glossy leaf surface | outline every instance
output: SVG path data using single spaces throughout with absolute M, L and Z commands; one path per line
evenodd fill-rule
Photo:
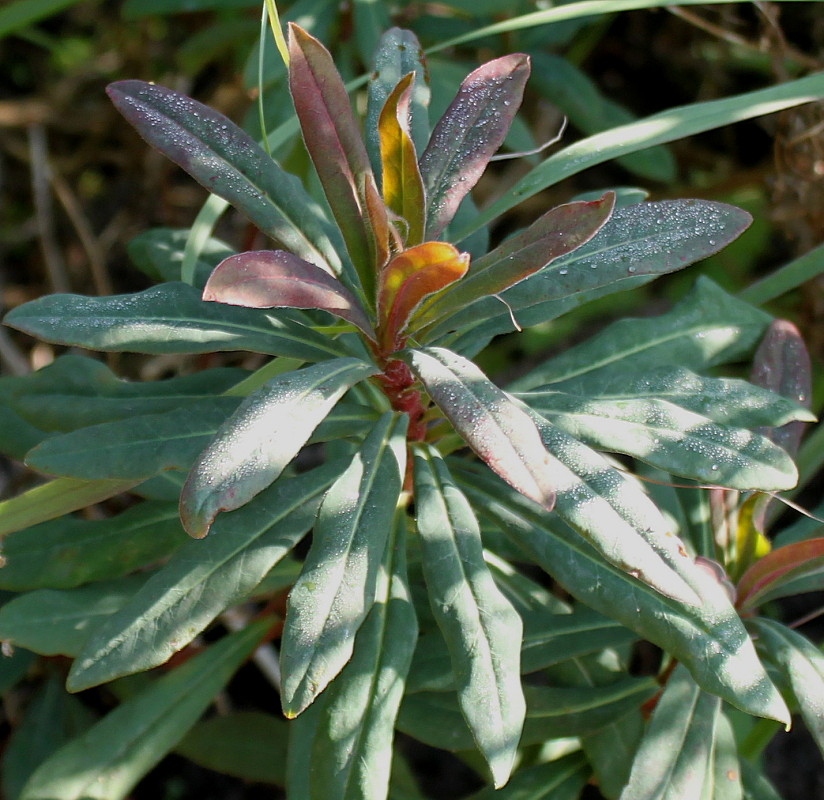
M 598 200 L 565 204 L 549 210 L 525 230 L 511 237 L 488 254 L 473 262 L 466 277 L 435 300 L 425 313 L 426 319 L 433 319 L 504 291 L 535 273 L 547 269 L 551 263 L 592 239 L 610 218 L 614 203 L 614 194 L 608 193 Z M 533 302 L 539 299 L 532 294 Z
M 319 722 L 311 752 L 310 800 L 323 800 L 333 797 L 343 800 L 382 800 L 386 799 L 392 764 L 394 726 L 417 636 L 417 621 L 407 582 L 404 529 L 407 521 L 401 513 L 395 521 L 395 532 L 388 542 L 373 606 L 358 631 L 352 657 L 340 674 L 315 702 L 320 705 Z
M 543 445 L 534 424 L 527 414 L 518 407 L 471 362 L 440 347 L 403 351 L 400 356 L 412 369 L 434 401 L 467 443 L 488 466 L 521 493 L 550 510 L 555 501 L 555 489 L 546 472 L 550 457 Z
M 282 170 L 251 137 L 220 113 L 190 98 L 163 87 L 135 80 L 127 80 L 110 84 L 107 91 L 115 106 L 148 142 L 181 167 L 212 193 L 224 198 L 242 212 L 263 232 L 297 255 L 333 273 L 341 272 L 339 234 L 324 218 L 318 206 L 305 191 L 297 178 Z
M 204 289 L 203 300 L 251 308 L 289 307 L 294 308 L 314 308 L 329 312 L 350 322 L 368 336 L 374 339 L 372 327 L 356 298 L 337 280 L 327 272 L 311 263 L 284 251 L 253 251 L 231 256 L 220 263 L 211 275 Z
M 418 167 L 416 151 L 409 130 L 410 105 L 415 73 L 409 73 L 397 84 L 388 97 L 378 119 L 378 125 L 383 197 L 387 207 L 396 215 L 405 221 L 407 227 L 405 238 L 407 246 L 419 245 L 424 239 L 426 203 L 422 177 Z
M 40 766 L 25 787 L 20 800 L 122 800 L 139 780 L 180 740 L 258 643 L 271 620 L 263 620 L 210 646 L 205 652 L 156 681 L 109 713 L 80 737 L 68 743 Z
M 305 143 L 316 169 L 331 209 L 340 229 L 366 295 L 371 297 L 374 289 L 374 272 L 384 259 L 387 252 L 388 224 L 384 204 L 370 202 L 369 193 L 377 191 L 368 157 L 350 106 L 348 95 L 329 53 L 319 41 L 294 24 L 289 25 L 289 85 Z
M 719 699 L 702 691 L 683 666 L 679 666 L 670 678 L 654 712 L 635 759 L 629 782 L 621 795 L 621 800 L 678 800 L 701 797 L 708 772 L 711 768 L 716 725 L 721 703 Z
M 122 351 L 155 354 L 246 350 L 312 361 L 323 360 L 340 354 L 340 349 L 329 339 L 290 319 L 260 310 L 205 303 L 201 300 L 199 291 L 183 283 L 166 283 L 135 294 L 97 298 L 74 295 L 50 295 L 18 307 L 6 316 L 5 323 L 46 341 L 104 351 Z
M 186 530 L 197 538 L 205 536 L 216 514 L 238 508 L 275 480 L 304 445 L 318 425 L 351 386 L 375 372 L 373 365 L 353 358 L 343 358 L 325 362 L 274 378 L 246 399 L 238 409 L 221 427 L 215 437 L 199 457 L 189 474 L 181 496 L 181 519 Z
M 577 599 L 599 612 L 614 619 L 661 647 L 688 667 L 694 678 L 705 690 L 750 713 L 787 722 L 789 711 L 758 660 L 751 641 L 726 593 L 717 582 L 698 569 L 684 573 L 703 600 L 701 606 L 685 605 L 664 596 L 609 563 L 579 536 L 550 518 L 494 477 L 476 470 L 459 469 L 450 461 L 453 474 L 460 474 L 460 485 L 476 508 L 499 526 L 533 560 L 557 580 Z
M 524 88 L 529 75 L 529 58 L 522 54 L 512 54 L 487 62 L 467 76 L 449 107 L 434 128 L 428 144 L 419 161 L 427 198 L 427 214 L 426 239 L 436 239 L 454 215 L 460 203 L 479 179 L 491 157 L 499 148 L 520 105 Z
M 351 657 L 355 636 L 374 603 L 379 571 L 405 474 L 405 436 L 408 417 L 387 413 L 378 421 L 349 466 L 324 497 L 313 533 L 313 541 L 300 577 L 289 595 L 281 656 L 283 677 L 282 698 L 284 712 L 289 718 L 300 714 L 339 672 Z
M 522 624 L 519 615 L 497 587 L 485 564 L 479 526 L 469 503 L 454 483 L 445 464 L 433 447 L 422 447 L 414 452 L 414 479 L 417 526 L 420 535 L 424 572 L 431 609 L 448 645 L 460 706 L 478 748 L 489 765 L 496 788 L 506 783 L 511 772 L 522 730 L 526 708 L 520 683 L 520 655 L 522 640 Z
M 341 463 L 332 462 L 294 478 L 279 481 L 244 508 L 223 517 L 214 524 L 214 535 L 203 542 L 189 541 L 117 612 L 96 626 L 73 665 L 67 683 L 70 690 L 76 691 L 162 664 L 173 654 L 181 649 L 227 608 L 243 600 L 284 556 L 296 545 L 312 525 L 322 495 L 340 471 Z

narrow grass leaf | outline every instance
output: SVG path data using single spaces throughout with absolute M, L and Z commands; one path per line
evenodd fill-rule
M 96 298 L 76 295 L 50 295 L 17 307 L 5 317 L 4 323 L 47 342 L 105 351 L 157 354 L 245 350 L 312 361 L 323 360 L 342 353 L 335 343 L 292 319 L 266 311 L 202 302 L 199 290 L 182 283 L 166 283 L 135 294 Z
M 218 512 L 237 509 L 275 480 L 302 448 L 318 425 L 348 389 L 376 371 L 372 365 L 354 358 L 340 358 L 276 377 L 245 399 L 239 408 L 221 427 L 214 438 L 201 454 L 189 474 L 181 495 L 181 519 L 186 530 L 197 539 L 205 536 Z
M 577 534 L 545 514 L 493 476 L 476 469 L 459 468 L 451 463 L 451 467 L 466 495 L 480 511 L 497 525 L 534 561 L 584 604 L 614 619 L 660 647 L 687 666 L 694 678 L 703 689 L 752 714 L 771 718 L 786 724 L 789 720 L 789 711 L 761 665 L 749 636 L 725 592 L 718 583 L 698 569 L 684 573 L 702 599 L 701 605 L 685 605 L 661 594 L 611 564 Z
M 762 305 L 784 294 L 821 275 L 824 270 L 824 242 L 796 259 L 771 272 L 765 277 L 744 289 L 739 294 L 740 298 L 755 305 Z
M 454 483 L 445 464 L 433 447 L 421 447 L 414 452 L 414 478 L 417 526 L 421 539 L 423 566 L 431 608 L 449 649 L 460 705 L 478 748 L 488 763 L 497 789 L 506 783 L 512 769 L 524 722 L 525 706 L 520 681 L 520 654 L 522 642 L 522 619 L 497 587 L 484 561 L 479 526 L 469 503 Z
M 213 535 L 203 542 L 189 540 L 120 610 L 96 626 L 72 667 L 67 684 L 73 692 L 162 664 L 173 654 L 181 649 L 227 608 L 244 599 L 312 526 L 323 493 L 340 472 L 341 463 L 331 462 L 322 467 L 294 478 L 279 481 L 244 508 L 220 518 L 215 524 Z
M 159 679 L 112 711 L 80 737 L 66 744 L 39 767 L 25 786 L 20 800 L 123 800 L 142 777 L 181 739 L 260 641 L 272 620 L 265 619 L 210 646 L 206 651 Z
M 635 758 L 629 782 L 622 793 L 620 800 L 679 800 L 703 797 L 704 784 L 708 771 L 712 769 L 712 758 L 717 720 L 721 706 L 721 700 L 701 690 L 683 666 L 678 666 L 669 680 L 656 708 Z
M 283 677 L 282 700 L 284 714 L 293 718 L 305 710 L 337 675 L 352 655 L 355 636 L 370 611 L 375 598 L 379 570 L 404 478 L 407 416 L 387 413 L 376 424 L 347 469 L 328 491 L 319 510 L 312 543 L 300 577 L 289 595 L 282 645 L 281 662 Z
M 306 192 L 297 178 L 281 169 L 251 137 L 220 113 L 186 96 L 163 87 L 135 80 L 126 80 L 110 84 L 107 91 L 116 107 L 145 140 L 186 171 L 210 192 L 225 199 L 250 219 L 261 231 L 298 256 L 334 274 L 342 271 L 338 232 L 325 220 L 319 207 Z
M 488 466 L 516 489 L 548 510 L 554 506 L 555 489 L 547 473 L 550 458 L 531 419 L 470 361 L 442 348 L 423 348 L 404 351 L 399 355 L 411 368 L 436 404 L 467 443 Z
M 320 724 L 312 747 L 311 799 L 324 800 L 333 797 L 343 800 L 384 800 L 387 796 L 392 760 L 394 728 L 408 670 L 417 638 L 417 621 L 406 574 L 406 515 L 400 512 L 396 517 L 393 536 L 388 541 L 374 604 L 357 633 L 352 658 L 324 693 Z
M 529 75 L 529 58 L 523 54 L 511 54 L 488 62 L 470 73 L 463 82 L 455 98 L 434 128 L 428 144 L 419 161 L 427 198 L 427 221 L 425 239 L 436 239 L 453 217 L 462 200 L 478 181 L 490 159 L 502 144 L 521 102 L 524 88 Z

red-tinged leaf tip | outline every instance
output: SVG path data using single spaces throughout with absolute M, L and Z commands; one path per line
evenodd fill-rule
M 231 256 L 218 264 L 206 283 L 202 297 L 203 301 L 216 302 L 252 308 L 290 307 L 295 308 L 316 308 L 334 314 L 351 323 L 373 339 L 375 335 L 371 325 L 355 297 L 336 279 L 324 270 L 290 253 L 283 251 L 252 251 Z
M 422 300 L 463 277 L 468 270 L 470 257 L 467 253 L 461 253 L 451 244 L 440 242 L 427 242 L 408 249 L 394 257 L 382 272 L 380 278 L 379 313 L 381 321 L 381 339 L 383 344 L 393 350 L 399 346 L 398 337 L 404 330 L 410 317 Z

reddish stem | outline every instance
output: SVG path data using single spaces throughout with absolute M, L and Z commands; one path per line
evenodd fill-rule
M 383 374 L 376 377 L 376 380 L 387 397 L 393 410 L 407 414 L 410 420 L 407 437 L 408 441 L 423 441 L 426 433 L 426 427 L 423 420 L 425 410 L 422 401 L 420 391 L 415 388 L 416 381 L 409 367 L 404 363 L 396 359 L 389 359 L 385 364 Z

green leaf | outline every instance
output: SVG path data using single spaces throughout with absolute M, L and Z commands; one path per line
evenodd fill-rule
M 295 321 L 271 312 L 202 302 L 199 291 L 183 283 L 166 283 L 135 294 L 95 298 L 76 295 L 50 295 L 17 307 L 6 316 L 4 323 L 46 341 L 106 351 L 125 351 L 155 354 L 246 350 L 310 361 L 324 360 L 341 352 L 334 342 Z
M 759 648 L 766 658 L 776 665 L 791 688 L 807 727 L 822 753 L 824 753 L 824 654 L 804 636 L 775 621 L 763 618 L 756 618 L 748 621 L 758 638 Z
M 356 298 L 333 276 L 321 268 L 290 253 L 278 250 L 246 252 L 231 256 L 219 264 L 211 275 L 204 289 L 203 300 L 250 308 L 286 307 L 323 310 L 348 321 L 373 340 L 375 336 L 372 326 Z
M 227 608 L 244 599 L 279 561 L 290 551 L 312 525 L 321 496 L 340 471 L 340 463 L 330 462 L 322 467 L 294 478 L 280 480 L 243 509 L 223 517 L 215 523 L 213 535 L 204 541 L 189 541 L 117 612 L 96 625 L 72 667 L 67 684 L 73 692 L 161 664 L 182 648 Z
M 206 651 L 166 675 L 120 705 L 80 737 L 62 747 L 38 768 L 24 788 L 20 800 L 123 800 L 134 786 L 185 734 L 236 670 L 257 646 L 271 620 L 265 619 L 208 647 Z
M 824 269 L 824 242 L 808 252 L 773 271 L 760 280 L 749 286 L 739 293 L 739 298 L 755 305 L 762 305 L 796 288 L 820 275 Z
M 176 753 L 205 768 L 248 781 L 284 786 L 285 781 L 286 748 L 288 737 L 288 724 L 283 718 L 257 711 L 234 711 L 196 724 L 174 748 Z
M 0 12 L 0 39 L 24 29 L 46 17 L 54 15 L 79 1 L 77 0 L 17 0 L 5 6 Z
M 137 482 L 133 480 L 97 480 L 89 481 L 70 478 L 58 478 L 29 490 L 11 499 L 0 502 L 0 538 L 9 533 L 38 524 L 102 501 L 128 490 Z
M 421 541 L 423 567 L 431 608 L 449 649 L 460 705 L 478 748 L 489 765 L 497 789 L 506 783 L 513 766 L 524 721 L 525 707 L 520 680 L 520 653 L 522 641 L 522 624 L 519 615 L 496 586 L 484 560 L 479 527 L 471 506 L 453 482 L 448 470 L 435 449 L 422 447 L 414 451 L 414 479 L 417 526 Z
M 533 561 L 544 569 L 582 603 L 620 622 L 685 664 L 703 689 L 752 714 L 771 718 L 787 724 L 789 712 L 758 659 L 751 641 L 723 588 L 701 569 L 682 573 L 702 598 L 701 605 L 683 605 L 653 590 L 608 562 L 579 536 L 547 515 L 491 475 L 450 465 L 468 498 L 481 513 L 496 523 Z
M 20 648 L 15 648 L 13 652 L 9 655 L 4 656 L 0 661 L 0 695 L 5 694 L 9 690 L 16 686 L 17 683 L 24 679 L 29 670 L 37 659 L 36 653 Z
M 610 800 L 616 800 L 629 779 L 633 761 L 645 728 L 640 707 L 594 733 L 582 738 L 582 748 L 593 770 L 600 792 Z
M 555 489 L 546 472 L 550 457 L 543 445 L 534 424 L 525 412 L 518 407 L 471 362 L 443 348 L 425 348 L 403 351 L 398 357 L 409 365 L 436 404 L 471 448 L 489 467 L 520 492 L 549 510 L 555 503 Z
M 521 394 L 522 399 L 555 426 L 571 436 L 597 449 L 630 455 L 670 473 L 717 485 L 746 490 L 779 490 L 792 488 L 798 481 L 795 465 L 785 451 L 762 436 L 741 428 L 718 425 L 706 417 L 658 398 L 609 400 L 571 395 L 560 392 Z
M 760 338 L 770 321 L 767 314 L 732 297 L 707 278 L 700 277 L 691 292 L 667 313 L 658 317 L 620 320 L 579 345 L 571 347 L 558 356 L 538 366 L 523 378 L 514 382 L 511 387 L 522 390 L 587 376 L 592 381 L 604 381 L 623 375 L 675 364 L 686 369 L 702 371 L 712 366 L 737 360 L 746 355 Z
M 780 426 L 795 420 L 814 421 L 814 415 L 796 402 L 743 380 L 702 376 L 678 366 L 659 366 L 644 372 L 615 373 L 604 376 L 586 373 L 577 378 L 547 386 L 547 392 L 558 391 L 584 398 L 622 402 L 627 401 L 659 399 L 708 418 L 717 424 L 745 428 L 754 428 L 758 426 Z M 542 389 L 529 393 L 516 393 L 517 397 L 540 412 L 542 405 Z
M 410 595 L 406 573 L 405 513 L 396 515 L 394 536 L 388 541 L 374 604 L 357 633 L 352 658 L 316 703 L 322 704 L 317 732 L 313 743 L 310 798 L 350 800 L 385 800 L 389 783 L 394 726 L 417 636 L 417 621 Z
M 779 794 L 765 776 L 761 774 L 757 767 L 742 759 L 740 763 L 744 793 L 744 800 L 782 800 Z
M 293 718 L 302 712 L 340 671 L 352 655 L 355 636 L 374 602 L 379 569 L 404 479 L 407 416 L 386 413 L 377 423 L 346 470 L 327 493 L 319 511 L 312 544 L 299 579 L 289 595 L 282 643 L 281 664 L 283 675 L 282 700 L 284 714 Z
M 205 536 L 218 512 L 237 509 L 275 480 L 298 453 L 318 425 L 347 390 L 376 371 L 372 365 L 354 358 L 339 358 L 275 377 L 257 391 L 247 397 L 234 414 L 221 426 L 213 440 L 201 454 L 189 474 L 181 496 L 181 519 L 186 530 L 197 539 Z
M 741 779 L 741 760 L 738 755 L 738 747 L 732 725 L 724 712 L 718 715 L 714 746 L 712 782 L 706 789 L 712 792 L 711 797 L 715 800 L 743 800 L 743 789 Z
M 33 697 L 25 710 L 25 714 L 8 739 L 0 764 L 0 782 L 5 800 L 16 800 L 28 779 L 38 766 L 63 744 L 81 733 L 90 726 L 93 720 L 93 714 L 75 698 L 67 694 L 56 677 L 50 675 Z
M 3 552 L 5 563 L 0 572 L 0 588 L 17 591 L 39 588 L 68 588 L 95 581 L 120 577 L 140 567 L 166 558 L 186 541 L 175 503 L 148 501 L 136 505 L 113 517 L 100 520 L 87 520 L 68 517 L 48 522 L 10 534 L 4 541 Z
M 305 144 L 314 164 L 333 214 L 342 233 L 366 297 L 374 297 L 376 271 L 388 254 L 388 224 L 385 207 L 379 197 L 367 154 L 351 109 L 347 92 L 329 53 L 320 42 L 293 23 L 289 23 L 289 85 Z
M 282 170 L 252 138 L 223 115 L 192 99 L 164 87 L 135 80 L 126 80 L 109 84 L 107 91 L 113 103 L 145 140 L 185 170 L 211 193 L 222 197 L 244 214 L 264 233 L 298 256 L 334 274 L 341 273 L 339 235 L 304 189 L 298 179 Z
M 527 710 L 521 742 L 522 747 L 543 743 L 550 739 L 592 734 L 611 722 L 620 719 L 653 697 L 658 688 L 654 678 L 628 678 L 605 686 L 578 688 L 531 686 L 524 686 Z M 421 692 L 405 696 L 398 720 L 398 729 L 431 746 L 454 751 L 471 750 L 475 744 L 473 737 L 462 716 L 456 694 L 447 692 Z
M 589 767 L 580 753 L 575 753 L 550 762 L 520 769 L 514 774 L 506 787 L 496 790 L 489 787 L 470 796 L 469 800 L 577 800 L 589 777 Z
M 381 35 L 391 24 L 389 9 L 382 3 L 371 0 L 354 0 L 352 8 L 355 37 L 361 59 L 365 65 L 371 64 L 375 50 L 379 43 Z
M 367 147 L 375 174 L 379 176 L 381 163 L 378 127 L 379 116 L 390 94 L 404 76 L 410 73 L 415 73 L 410 105 L 410 133 L 417 152 L 423 152 L 429 137 L 428 109 L 430 97 L 426 67 L 420 44 L 412 31 L 394 27 L 384 33 L 375 52 L 374 67 L 368 88 L 365 134 Z
M 457 240 L 541 191 L 583 170 L 618 157 L 726 125 L 779 111 L 819 99 L 824 95 L 824 73 L 817 73 L 764 89 L 739 94 L 732 97 L 674 107 L 634 122 L 619 126 L 579 141 L 550 156 L 487 207 L 467 229 L 456 232 Z M 660 1 L 644 5 L 663 5 Z
M 671 676 L 656 708 L 635 758 L 629 782 L 621 795 L 621 800 L 679 800 L 702 797 L 707 771 L 712 769 L 712 757 L 716 726 L 721 704 L 720 699 L 702 691 L 683 666 L 679 666 Z
M 42 655 L 57 655 L 76 656 L 96 624 L 103 621 L 123 607 L 145 581 L 144 574 L 110 581 L 102 581 L 71 589 L 41 589 L 22 594 L 0 607 L 0 639 L 14 645 L 26 648 Z
M 26 463 L 34 469 L 47 474 L 94 480 L 109 478 L 141 480 L 168 469 L 188 469 L 219 428 L 238 407 L 242 398 L 226 396 L 207 399 L 161 413 L 143 415 L 128 419 L 94 425 L 48 439 L 27 454 Z
M 529 58 L 522 54 L 512 54 L 487 62 L 469 74 L 462 83 L 457 95 L 436 125 L 419 162 L 427 198 L 427 223 L 425 236 L 427 240 L 437 239 L 454 215 L 462 200 L 478 181 L 492 156 L 499 148 L 521 103 L 524 87 L 529 75 Z
M 542 275 L 552 262 L 582 246 L 596 235 L 609 219 L 614 205 L 614 195 L 607 193 L 597 200 L 564 204 L 548 211 L 525 230 L 511 237 L 490 253 L 473 262 L 466 277 L 443 292 L 423 313 L 425 319 L 432 320 L 508 289 L 539 271 Z

